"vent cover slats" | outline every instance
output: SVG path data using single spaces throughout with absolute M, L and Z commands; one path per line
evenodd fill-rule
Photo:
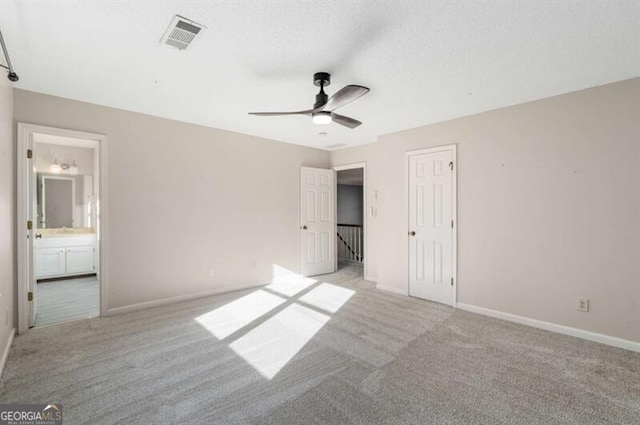
M 186 49 L 194 40 L 199 33 L 205 28 L 204 26 L 195 22 L 177 15 L 176 15 L 171 22 L 167 30 L 161 40 L 161 43 L 169 45 L 182 50 Z
M 326 145 L 325 147 L 329 149 L 334 149 L 347 146 L 349 145 L 342 143 L 335 143 L 337 144 Z

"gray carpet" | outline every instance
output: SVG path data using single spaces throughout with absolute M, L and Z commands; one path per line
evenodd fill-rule
M 36 294 L 37 310 L 35 327 L 99 316 L 99 285 L 96 276 L 87 277 L 44 282 L 37 283 Z
M 62 403 L 66 424 L 246 424 L 640 424 L 640 354 L 485 317 L 420 300 L 380 292 L 359 277 L 361 270 L 347 266 L 336 274 L 321 277 L 318 281 L 282 282 L 262 289 L 237 292 L 111 317 L 86 320 L 38 329 L 16 337 L 0 387 L 0 402 Z

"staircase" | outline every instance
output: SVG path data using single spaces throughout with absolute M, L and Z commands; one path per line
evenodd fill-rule
M 362 263 L 364 258 L 363 253 L 364 252 L 363 245 L 363 229 L 361 225 L 337 224 L 338 250 L 338 257 L 340 260 L 344 260 Z

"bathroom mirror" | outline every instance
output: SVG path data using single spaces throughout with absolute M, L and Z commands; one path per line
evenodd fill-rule
M 43 229 L 78 228 L 84 228 L 93 227 L 93 177 L 89 175 L 66 175 L 43 173 L 37 173 L 37 227 Z

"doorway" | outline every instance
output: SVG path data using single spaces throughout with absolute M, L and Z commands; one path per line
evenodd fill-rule
M 104 275 L 101 271 L 104 248 L 104 222 L 99 209 L 104 207 L 104 155 L 106 138 L 101 135 L 20 123 L 18 129 L 18 218 L 27 224 L 18 231 L 18 329 L 20 333 L 32 328 L 99 316 L 101 311 L 102 292 L 104 288 Z
M 337 213 L 336 238 L 337 270 L 365 277 L 365 260 L 366 256 L 365 243 L 366 204 L 365 177 L 365 164 L 361 163 L 335 167 L 336 175 L 336 209 Z
M 408 152 L 407 164 L 408 170 L 408 211 L 409 227 L 408 231 L 409 271 L 409 295 L 449 305 L 456 306 L 456 258 L 457 254 L 456 241 L 456 145 Z

